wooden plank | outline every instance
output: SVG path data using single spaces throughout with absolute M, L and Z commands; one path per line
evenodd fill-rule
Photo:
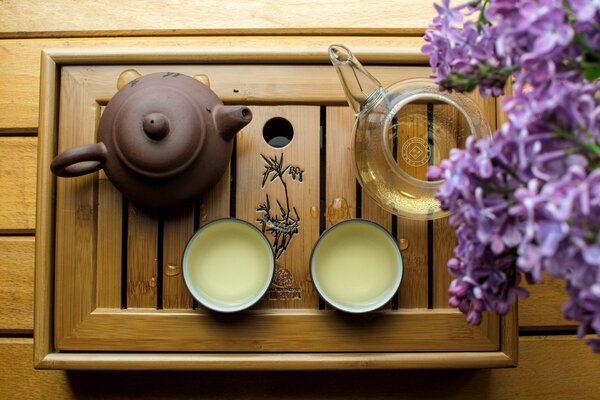
M 198 395 L 198 387 L 202 387 L 202 397 L 206 399 L 242 398 L 247 399 L 279 399 L 284 397 L 301 398 L 307 395 L 306 383 L 298 379 L 299 375 L 311 381 L 310 398 L 405 399 L 479 399 L 502 400 L 512 398 L 523 400 L 538 400 L 570 398 L 594 399 L 598 390 L 597 375 L 600 360 L 584 344 L 570 336 L 520 337 L 521 364 L 516 368 L 474 370 L 366 371 L 341 371 L 340 357 L 332 356 L 329 373 L 288 371 L 270 372 L 242 372 L 233 374 L 229 371 L 214 372 L 198 371 L 163 371 L 159 373 L 139 372 L 74 372 L 33 370 L 31 366 L 32 339 L 0 339 L 0 398 L 51 398 L 56 400 L 99 397 L 130 398 L 158 398 L 171 399 L 194 398 Z M 297 362 L 295 367 L 300 370 L 302 363 Z
M 520 356 L 519 353 L 519 334 L 518 311 L 518 302 L 508 313 L 499 319 L 500 329 L 500 349 L 504 354 L 510 358 L 512 362 L 512 366 L 518 366 Z
M 200 227 L 212 221 L 223 218 L 227 218 L 230 216 L 231 192 L 231 166 L 229 165 L 221 178 L 203 197 L 200 202 L 198 221 Z M 202 305 L 198 304 L 195 308 L 199 309 L 205 309 Z
M 325 202 L 326 206 L 325 213 L 326 229 L 344 220 L 356 217 L 356 190 L 357 184 L 352 150 L 353 134 L 353 129 L 355 118 L 351 110 L 347 107 L 339 107 L 331 106 L 326 108 L 326 131 L 325 136 L 326 158 L 326 171 L 325 175 L 326 189 Z M 331 305 L 325 304 L 325 309 L 335 309 Z
M 66 1 L 48 1 L 31 8 L 17 1 L 6 1 L 0 11 L 0 18 L 3 22 L 0 37 L 115 36 L 142 35 L 190 35 L 223 34 L 233 35 L 264 34 L 384 34 L 388 35 L 407 34 L 422 34 L 434 15 L 434 8 L 427 2 L 418 3 L 408 0 L 384 0 L 368 9 L 369 18 L 365 18 L 365 4 L 358 0 L 337 0 L 316 6 L 315 2 L 283 0 L 275 4 L 267 0 L 258 0 L 241 7 L 237 1 L 205 0 L 201 6 L 194 2 L 165 7 L 164 3 L 157 0 L 144 1 L 131 0 L 126 3 L 111 1 L 99 8 L 94 2 Z M 219 12 L 205 12 L 212 9 Z M 340 7 L 345 11 L 341 14 Z
M 578 324 L 574 321 L 566 320 L 562 314 L 562 310 L 563 304 L 567 302 L 568 298 L 565 288 L 565 282 L 561 279 L 552 278 L 546 275 L 544 278 L 544 283 L 539 285 L 530 285 L 524 284 L 525 288 L 530 291 L 530 296 L 526 299 L 519 300 L 519 322 L 522 329 L 545 329 L 576 328 Z
M 392 229 L 392 214 L 381 208 L 377 203 L 366 191 L 361 189 L 361 199 L 362 203 L 361 210 L 361 218 L 377 223 L 389 232 L 393 234 Z M 384 304 L 380 309 L 383 310 L 388 310 L 392 308 L 393 299 Z M 392 298 L 397 298 L 398 294 L 396 293 Z
M 97 187 L 95 183 L 98 173 L 75 178 L 56 178 L 56 198 L 55 257 L 54 261 L 55 275 L 55 292 L 54 311 L 56 315 L 54 322 L 55 341 L 59 342 L 62 337 L 71 335 L 74 327 L 94 309 L 95 303 L 96 272 L 93 267 L 96 261 Z M 67 71 L 62 71 L 61 76 L 60 94 L 61 102 L 58 124 L 58 153 L 77 146 L 95 142 L 97 117 L 99 108 L 97 102 L 87 96 L 83 85 Z M 44 228 L 43 234 L 52 235 L 52 227 Z M 51 197 L 44 200 L 54 203 Z
M 433 221 L 433 275 L 434 279 L 433 292 L 433 308 L 444 308 L 448 307 L 449 296 L 448 289 L 453 278 L 447 270 L 447 265 L 448 261 L 454 254 L 453 250 L 456 244 L 456 239 L 454 230 L 448 225 L 448 217 Z
M 402 253 L 404 268 L 403 278 L 399 291 L 398 308 L 428 308 L 428 221 L 419 221 L 406 218 L 398 217 L 397 224 L 397 240 Z M 427 110 L 427 105 L 421 105 L 409 104 L 402 109 L 397 116 L 397 149 L 396 158 L 400 167 L 413 177 L 422 180 L 427 180 L 426 174 L 430 153 L 427 152 L 428 129 Z
M 275 250 L 277 268 L 273 284 L 267 293 L 262 305 L 269 308 L 318 308 L 318 296 L 310 280 L 309 266 L 310 252 L 319 235 L 319 153 L 320 111 L 318 107 L 304 106 L 276 106 L 272 107 L 253 107 L 253 122 L 237 136 L 236 207 L 236 216 L 257 225 L 264 232 Z M 272 147 L 263 139 L 263 128 L 268 121 L 275 117 L 287 119 L 293 128 L 293 137 L 290 143 L 281 149 Z
M 347 104 L 346 98 L 334 69 L 328 65 L 263 65 L 249 64 L 217 65 L 207 64 L 199 65 L 189 64 L 189 59 L 187 64 L 182 65 L 168 64 L 124 66 L 118 65 L 66 66 L 70 73 L 89 84 L 98 101 L 107 102 L 118 91 L 113 83 L 125 69 L 133 67 L 143 75 L 163 71 L 171 71 L 191 75 L 202 73 L 210 77 L 211 88 L 225 103 L 234 104 L 266 105 L 303 104 Z M 423 77 L 429 73 L 429 68 L 414 66 L 375 66 L 369 70 L 378 77 L 384 85 L 400 78 Z M 92 56 L 91 62 L 103 64 L 111 60 L 112 56 L 105 56 L 101 54 Z M 76 62 L 82 62 L 86 59 L 76 55 L 62 55 Z M 139 61 L 151 62 L 145 54 Z M 128 55 L 118 54 L 119 59 Z M 318 83 L 315 82 L 315 76 L 319 76 Z
M 98 207 L 96 271 L 96 306 L 100 308 L 120 308 L 122 304 L 121 297 L 122 273 L 122 241 L 123 219 L 123 197 L 120 191 L 115 188 L 102 169 L 98 175 Z M 105 106 L 96 108 L 96 127 L 97 127 Z
M 58 400 L 63 399 L 72 399 L 74 394 L 69 384 L 66 371 L 37 371 L 32 368 L 33 339 L 29 338 L 0 338 L 0 398 L 8 399 L 13 398 L 33 398 L 37 399 L 50 398 Z
M 158 224 L 156 211 L 140 208 L 133 203 L 129 202 L 128 209 L 127 262 L 127 308 L 157 308 L 158 262 L 157 256 L 158 244 Z
M 96 267 L 97 281 L 96 300 L 98 308 L 121 308 L 121 294 L 122 242 L 122 195 L 107 178 L 102 171 L 98 180 L 98 210 Z
M 339 222 L 356 216 L 356 181 L 352 150 L 353 128 L 355 119 L 349 107 L 337 107 L 332 106 L 326 108 L 326 202 L 325 219 L 327 229 Z
M 433 291 L 433 308 L 448 308 L 449 295 L 448 288 L 453 278 L 448 271 L 447 266 L 448 260 L 453 257 L 456 244 L 456 238 L 455 231 L 449 225 L 449 216 L 432 221 L 433 237 L 433 276 L 434 280 Z M 462 122 L 462 117 L 456 108 L 449 105 L 441 104 L 432 106 L 432 124 L 430 138 L 433 142 L 432 153 L 433 165 L 437 165 L 443 159 L 448 158 L 451 149 L 461 145 L 466 127 Z
M 230 216 L 230 197 L 231 179 L 230 166 L 228 166 L 224 174 L 216 185 L 205 194 L 200 205 L 200 211 L 199 222 L 201 226 L 220 218 L 226 218 Z
M 288 310 L 257 309 L 244 313 L 247 317 L 240 322 L 240 315 L 221 315 L 216 319 L 213 314 L 200 314 L 193 311 L 182 310 L 176 313 L 136 309 L 137 310 L 97 310 L 84 321 L 78 324 L 76 335 L 64 338 L 56 344 L 58 350 L 121 351 L 179 351 L 226 352 L 354 352 L 358 349 L 363 352 L 382 351 L 393 352 L 448 351 L 493 351 L 499 348 L 497 317 L 486 315 L 480 326 L 470 326 L 465 323 L 463 314 L 455 310 L 437 310 L 381 311 L 374 315 L 345 316 L 334 311 L 314 310 Z M 160 332 L 160 335 L 149 335 L 145 332 Z M 377 329 L 373 329 L 373 323 L 377 323 Z
M 36 167 L 37 137 L 0 137 L 0 204 L 0 233 L 30 233 L 34 231 L 35 225 L 35 201 Z
M 388 212 L 381 208 L 377 203 L 366 191 L 362 190 L 362 196 L 361 194 L 362 202 L 362 218 L 376 223 L 380 225 L 384 228 L 391 233 L 392 229 L 392 215 Z
M 34 252 L 35 238 L 31 236 L 21 237 L 5 237 L 0 237 L 0 277 L 0 310 L 0 332 L 32 333 L 33 328 L 33 296 Z
M 40 121 L 38 155 L 39 167 L 38 167 L 36 200 L 37 206 L 36 227 L 37 237 L 35 249 L 35 278 L 34 301 L 38 306 L 34 308 L 34 337 L 35 341 L 33 356 L 34 365 L 39 365 L 48 354 L 53 351 L 53 328 L 52 324 L 54 319 L 53 306 L 55 293 L 54 282 L 54 257 L 55 219 L 53 199 L 55 198 L 55 179 L 50 170 L 50 162 L 54 156 L 57 140 L 55 129 L 57 122 L 58 94 L 58 72 L 55 62 L 46 54 L 42 54 L 41 60 L 40 85 Z
M 2 57 L 0 72 L 3 78 L 0 84 L 0 131 L 4 133 L 35 132 L 38 125 L 40 54 L 42 49 L 65 49 L 84 48 L 105 53 L 119 50 L 122 58 L 130 58 L 139 53 L 138 59 L 161 64 L 181 57 L 180 62 L 199 64 L 212 63 L 316 63 L 323 64 L 328 63 L 327 48 L 330 43 L 342 42 L 351 47 L 364 63 L 393 64 L 425 64 L 427 59 L 419 50 L 423 43 L 422 38 L 412 37 L 405 38 L 381 37 L 245 37 L 235 38 L 218 36 L 197 38 L 185 37 L 172 38 L 168 37 L 85 39 L 52 39 L 0 40 L 0 53 Z M 238 97 L 234 101 L 245 96 L 252 98 L 261 97 L 254 83 L 257 71 L 250 73 L 242 73 L 243 81 L 228 77 L 221 79 L 211 74 L 211 81 L 231 82 L 223 90 L 215 89 L 220 96 Z M 325 76 L 311 74 L 310 79 L 318 76 L 332 82 L 331 87 L 339 92 L 340 100 L 343 93 L 333 70 Z M 389 84 L 400 78 L 396 74 L 388 78 L 378 73 L 377 77 L 385 84 Z M 421 76 L 429 75 L 429 68 L 424 68 Z M 275 90 L 278 84 L 268 86 L 269 91 Z M 76 54 L 83 54 L 82 50 L 69 50 Z M 238 89 L 238 94 L 233 94 L 233 88 Z M 150 53 L 142 56 L 141 51 Z M 114 57 L 113 64 L 119 63 Z M 299 85 L 305 93 L 304 86 Z
M 163 239 L 163 266 L 162 307 L 165 309 L 192 309 L 192 297 L 186 287 L 183 279 L 182 266 L 181 264 L 183 252 L 188 241 L 194 231 L 194 203 L 191 201 L 182 206 L 173 209 L 165 210 L 164 218 Z
M 191 370 L 232 371 L 246 373 L 250 371 L 273 371 L 276 363 L 278 371 L 297 371 L 365 370 L 430 369 L 434 368 L 443 369 L 479 368 L 483 366 L 487 368 L 500 368 L 513 367 L 512 361 L 502 352 L 490 352 L 408 353 L 283 353 L 276 354 L 270 353 L 257 355 L 250 353 L 197 353 L 193 354 L 161 353 L 152 355 L 141 353 L 51 353 L 43 362 L 41 368 L 92 370 L 104 369 L 119 370 Z

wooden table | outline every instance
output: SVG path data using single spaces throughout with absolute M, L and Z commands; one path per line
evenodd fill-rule
M 258 0 L 239 8 L 240 2 L 203 0 L 202 6 L 212 12 L 199 12 L 193 1 L 176 7 L 165 7 L 163 1 L 150 0 L 121 2 L 51 1 L 35 4 L 7 0 L 0 6 L 0 68 L 3 78 L 0 82 L 0 241 L 0 356 L 0 397 L 69 399 L 86 397 L 131 398 L 303 398 L 391 398 L 512 399 L 593 398 L 597 392 L 598 358 L 573 336 L 574 324 L 561 318 L 560 308 L 566 297 L 560 280 L 531 288 L 532 296 L 519 304 L 519 368 L 486 370 L 367 372 L 363 371 L 262 373 L 199 372 L 195 373 L 169 372 L 149 373 L 40 371 L 32 369 L 33 293 L 35 249 L 36 179 L 39 109 L 40 53 L 43 48 L 63 49 L 84 47 L 92 49 L 190 47 L 221 49 L 225 55 L 232 44 L 248 48 L 261 47 L 266 54 L 273 50 L 270 39 L 299 47 L 310 41 L 339 42 L 345 34 L 344 42 L 362 54 L 370 53 L 367 63 L 382 65 L 390 63 L 424 64 L 424 56 L 414 59 L 398 40 L 400 36 L 414 48 L 420 47 L 422 33 L 433 16 L 432 3 L 403 0 L 369 2 L 346 0 L 342 2 L 284 1 L 273 2 Z M 370 51 L 383 47 L 397 49 L 394 59 Z

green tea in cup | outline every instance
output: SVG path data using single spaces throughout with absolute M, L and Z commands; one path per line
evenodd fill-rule
M 234 312 L 248 308 L 262 298 L 269 287 L 273 277 L 275 265 L 273 250 L 264 235 L 254 226 L 244 221 L 232 218 L 218 220 L 208 224 L 197 231 L 187 244 L 183 258 L 183 273 L 185 282 L 190 292 L 199 303 L 212 310 L 223 312 Z
M 375 310 L 389 301 L 397 291 L 403 274 L 403 266 L 401 254 L 395 239 L 382 227 L 369 221 L 358 219 L 352 219 L 337 224 L 325 231 L 315 246 L 311 258 L 311 273 L 313 282 L 318 292 L 327 303 L 340 310 L 353 313 L 360 313 Z

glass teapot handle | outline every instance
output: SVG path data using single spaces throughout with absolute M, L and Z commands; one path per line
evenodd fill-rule
M 106 161 L 107 155 L 107 149 L 103 142 L 79 146 L 67 150 L 58 155 L 52 162 L 50 166 L 52 172 L 56 175 L 62 177 L 75 177 L 85 175 L 102 169 Z

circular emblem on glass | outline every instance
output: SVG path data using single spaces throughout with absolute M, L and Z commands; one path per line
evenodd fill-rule
M 414 167 L 419 167 L 425 165 L 429 162 L 431 155 L 431 148 L 427 141 L 421 138 L 415 137 L 406 141 L 402 146 L 402 157 L 405 162 L 410 165 Z

